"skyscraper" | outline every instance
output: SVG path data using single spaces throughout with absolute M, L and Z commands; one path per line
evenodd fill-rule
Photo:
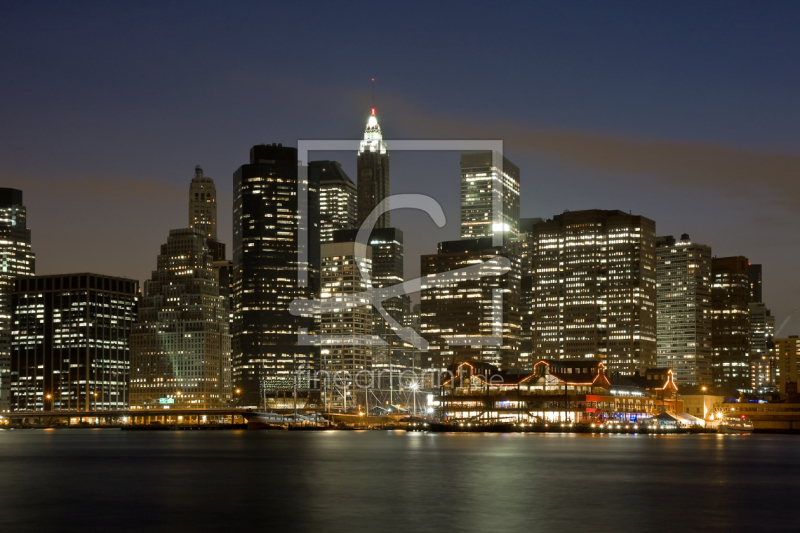
M 189 200 L 189 227 L 200 230 L 208 240 L 207 244 L 213 260 L 218 261 L 225 261 L 225 244 L 217 240 L 217 213 L 216 190 L 214 182 L 210 177 L 204 176 L 202 169 L 198 164 L 195 168 L 195 177 L 191 180 Z
M 404 243 L 403 232 L 396 228 L 380 228 L 372 231 L 369 240 L 372 256 L 372 273 L 371 280 L 373 288 L 384 288 L 403 283 L 404 255 Z M 375 334 L 388 344 L 373 346 L 372 363 L 375 368 L 408 366 L 409 351 L 402 340 L 396 335 L 391 325 L 384 320 L 379 311 L 375 308 L 373 320 Z M 403 324 L 405 314 L 409 311 L 410 299 L 406 294 L 383 301 L 383 307 L 399 324 Z M 355 242 L 358 230 L 342 230 L 334 232 L 334 242 L 345 243 Z
M 198 165 L 195 168 L 195 176 L 191 182 L 190 188 L 189 211 L 189 227 L 199 229 L 208 238 L 217 240 L 217 214 L 216 191 L 214 181 L 209 177 L 204 176 L 202 168 Z
M 330 396 L 326 403 L 335 407 L 345 407 L 354 401 L 353 374 L 372 368 L 372 343 L 369 338 L 373 335 L 373 314 L 372 301 L 367 297 L 360 297 L 360 305 L 353 307 L 344 306 L 321 314 L 319 330 L 321 336 L 320 355 L 320 370 L 327 373 L 326 393 Z M 368 280 L 363 280 L 357 260 L 368 273 L 372 271 L 372 249 L 367 247 L 367 257 L 359 259 L 355 257 L 353 241 L 321 244 L 321 291 L 320 298 L 323 303 L 334 303 L 366 292 L 369 288 Z M 331 386 L 339 389 L 334 395 Z
M 742 391 L 750 390 L 751 385 L 750 372 L 750 354 L 751 328 L 748 304 L 750 300 L 749 267 L 748 259 L 743 256 L 712 258 L 712 340 L 713 352 L 712 375 L 716 385 L 732 388 Z
M 656 365 L 656 283 L 655 222 L 645 217 L 617 211 L 589 210 L 565 212 L 533 227 L 527 238 L 531 240 L 530 267 L 533 314 L 533 350 L 537 359 L 577 359 L 596 358 L 602 360 L 610 371 L 625 374 L 639 373 Z
M 227 407 L 231 399 L 231 339 L 229 331 L 229 313 L 227 291 L 221 289 L 214 272 L 206 235 L 198 228 L 171 230 L 166 244 L 162 245 L 156 269 L 145 284 L 143 297 L 131 338 L 131 365 L 130 402 L 132 408 L 156 408 L 164 404 L 185 408 Z
M 520 231 L 516 240 L 511 241 L 506 244 L 520 260 L 521 276 L 520 307 L 521 313 L 520 352 L 519 358 L 520 368 L 524 370 L 530 370 L 535 362 L 534 347 L 533 343 L 535 299 L 536 291 L 534 291 L 531 263 L 534 249 L 534 227 L 545 221 L 541 218 L 520 218 Z
M 23 203 L 23 191 L 7 188 L 0 188 L 0 262 L 0 333 L 0 412 L 8 411 L 10 406 L 11 332 L 12 310 L 12 293 L 14 289 L 14 280 L 21 276 L 33 276 L 35 272 L 35 257 L 31 249 L 31 233 L 26 224 L 26 209 Z
M 320 236 L 320 242 L 333 242 L 333 235 L 336 230 L 356 228 L 356 214 L 357 191 L 356 187 L 344 171 L 339 163 L 335 161 L 313 161 L 309 163 L 308 173 L 313 182 L 319 182 Z
M 520 262 L 510 248 L 492 246 L 492 237 L 439 242 L 438 254 L 421 256 L 421 276 L 429 277 L 422 282 L 420 317 L 421 335 L 429 341 L 429 352 L 421 354 L 422 366 L 440 369 L 453 363 L 474 360 L 492 364 L 504 369 L 519 369 L 521 315 L 520 310 Z M 481 266 L 481 278 L 467 279 L 453 273 L 452 282 L 433 281 L 430 276 L 480 264 L 501 257 L 511 260 L 511 270 L 500 275 L 494 275 L 499 268 L 493 265 Z M 495 337 L 496 342 L 487 341 Z
M 296 299 L 316 299 L 319 289 L 319 214 L 318 185 L 309 175 L 307 213 L 301 213 L 298 204 L 298 168 L 297 149 L 274 144 L 254 146 L 250 152 L 250 163 L 241 166 L 234 174 L 234 241 L 233 245 L 234 301 L 233 369 L 235 386 L 242 390 L 243 405 L 259 405 L 262 391 L 288 390 L 294 387 L 296 370 L 314 368 L 318 361 L 318 348 L 297 344 L 300 330 L 313 331 L 314 317 L 297 317 L 289 314 L 289 304 Z M 308 234 L 308 248 L 302 250 L 299 238 L 300 216 L 305 216 Z M 301 284 L 298 280 L 298 271 L 307 273 L 307 284 Z M 306 252 L 306 261 L 301 261 L 301 252 Z
M 95 274 L 78 274 L 23 277 L 16 279 L 12 301 L 14 334 L 12 338 L 11 401 L 13 411 L 45 411 L 57 410 L 86 411 L 126 409 L 129 404 L 128 390 L 130 357 L 129 339 L 136 312 L 138 293 L 138 281 Z
M 793 384 L 793 388 L 796 393 L 799 374 L 798 373 L 798 364 L 800 361 L 800 338 L 796 335 L 775 340 L 776 349 L 779 368 L 779 383 L 778 388 L 780 393 L 784 394 L 788 393 L 787 384 Z
M 762 264 L 749 264 L 749 278 L 750 302 L 763 302 L 762 291 Z
M 672 236 L 660 237 L 656 241 L 657 267 L 657 335 L 658 367 L 672 369 L 679 383 L 708 385 L 712 384 L 711 365 L 713 352 L 711 341 L 711 248 L 691 241 L 688 234 L 683 234 L 678 242 Z
M 360 227 L 369 215 L 379 203 L 388 197 L 390 193 L 390 172 L 389 155 L 386 143 L 383 140 L 381 131 L 373 107 L 365 129 L 364 138 L 360 144 L 357 161 L 357 186 L 358 194 L 356 227 Z M 377 221 L 376 228 L 390 228 L 390 215 L 387 211 Z
M 775 329 L 775 318 L 763 302 L 750 302 L 748 306 L 750 325 L 750 389 L 757 392 L 765 392 L 774 390 L 776 386 L 776 379 L 777 363 L 775 351 L 774 333 Z
M 520 172 L 518 167 L 495 151 L 461 153 L 461 239 L 491 236 L 499 232 L 512 237 L 519 233 Z

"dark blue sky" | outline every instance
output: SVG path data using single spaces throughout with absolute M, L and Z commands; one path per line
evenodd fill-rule
M 509 158 L 522 168 L 522 215 L 548 217 L 568 209 L 624 209 L 655 219 L 659 235 L 688 233 L 720 255 L 744 255 L 765 265 L 765 299 L 780 322 L 800 300 L 800 102 L 800 6 L 790 2 L 729 2 L 645 3 L 621 2 L 481 3 L 270 3 L 137 2 L 124 6 L 109 2 L 0 2 L 0 173 L 3 185 L 24 189 L 40 274 L 86 270 L 146 279 L 169 229 L 187 225 L 186 196 L 194 165 L 200 163 L 222 194 L 220 237 L 230 244 L 231 177 L 253 144 L 273 142 L 295 145 L 298 139 L 360 138 L 370 105 L 369 78 L 376 78 L 379 120 L 391 150 L 391 139 L 462 138 L 502 138 Z M 425 192 L 440 200 L 451 222 L 443 231 L 410 212 L 393 215 L 393 221 L 407 233 L 406 276 L 418 274 L 418 254 L 434 252 L 436 241 L 458 237 L 458 154 L 392 154 L 392 192 Z M 354 175 L 355 153 L 319 154 L 337 159 Z M 800 332 L 800 315 L 781 334 Z

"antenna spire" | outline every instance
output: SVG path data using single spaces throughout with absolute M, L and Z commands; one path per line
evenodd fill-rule
M 376 79 L 372 78 L 372 115 L 375 115 L 375 80 Z

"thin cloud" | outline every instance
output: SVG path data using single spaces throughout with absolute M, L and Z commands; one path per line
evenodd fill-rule
M 510 151 L 554 158 L 577 167 L 630 180 L 637 186 L 649 185 L 690 190 L 704 189 L 732 198 L 756 200 L 763 204 L 779 206 L 800 215 L 800 156 L 794 154 L 769 152 L 709 142 L 702 143 L 655 139 L 636 139 L 607 134 L 537 129 L 517 122 L 505 121 L 464 120 L 422 112 L 412 104 L 393 97 L 384 97 L 392 111 L 392 123 L 403 132 L 418 138 L 503 139 L 506 148 Z
M 159 199 L 182 200 L 188 198 L 188 187 L 178 187 L 152 178 L 134 177 L 118 177 L 76 176 L 62 177 L 55 179 L 44 178 L 37 176 L 5 176 L 1 179 L 7 186 L 19 188 L 25 191 L 47 191 L 71 194 L 100 195 L 118 198 L 153 200 Z

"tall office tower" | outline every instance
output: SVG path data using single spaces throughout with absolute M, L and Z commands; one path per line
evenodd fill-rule
M 355 186 L 337 161 L 311 161 L 308 167 L 308 173 L 315 182 L 319 182 L 320 237 L 320 242 L 332 242 L 334 231 L 342 229 L 349 229 L 356 228 L 356 210 L 357 190 Z
M 389 287 L 403 282 L 404 253 L 403 248 L 403 232 L 395 228 L 380 228 L 372 231 L 369 240 L 372 256 L 372 272 L 371 281 L 374 288 Z M 378 310 L 374 309 L 373 314 L 374 334 L 384 340 L 387 345 L 373 345 L 372 362 L 373 368 L 385 368 L 390 366 L 394 368 L 410 366 L 409 358 L 410 354 L 409 348 L 396 334 L 393 327 L 383 318 Z M 384 309 L 402 326 L 405 314 L 409 312 L 410 300 L 407 294 L 382 301 Z M 356 241 L 358 229 L 334 231 L 334 243 L 351 243 Z
M 298 203 L 298 161 L 296 148 L 273 145 L 255 145 L 250 152 L 250 164 L 242 165 L 234 174 L 234 214 L 233 274 L 234 310 L 233 361 L 234 385 L 241 390 L 243 405 L 259 405 L 263 392 L 294 389 L 296 371 L 315 368 L 318 361 L 318 348 L 298 344 L 298 333 L 312 332 L 314 317 L 296 317 L 289 313 L 289 306 L 294 299 L 316 299 L 319 289 L 319 216 L 318 183 L 309 180 L 307 191 L 307 213 L 301 213 Z M 307 244 L 300 243 L 301 216 L 307 228 Z
M 505 369 L 519 369 L 520 335 L 521 320 L 520 311 L 520 261 L 510 248 L 501 246 L 493 247 L 491 237 L 439 242 L 438 254 L 421 256 L 421 274 L 424 278 L 422 284 L 420 317 L 422 336 L 429 341 L 429 351 L 422 354 L 422 366 L 441 369 L 451 364 L 471 360 L 483 361 Z M 434 279 L 430 276 L 472 266 L 504 256 L 511 261 L 511 270 L 501 275 L 493 275 L 500 267 L 489 265 L 482 267 L 480 279 L 467 279 L 456 272 L 449 276 L 453 281 Z
M 415 330 L 419 332 L 420 320 L 420 304 L 414 304 L 410 311 L 404 318 L 403 323 L 404 327 L 410 327 Z
M 409 301 L 409 311 L 404 317 L 403 326 L 412 330 L 411 334 L 414 340 L 410 345 L 406 351 L 407 359 L 406 367 L 410 366 L 413 371 L 421 367 L 421 351 L 416 347 L 416 343 L 423 338 L 420 336 L 421 328 L 421 320 L 420 322 L 421 305 L 418 303 L 411 306 Z
M 12 299 L 13 321 L 11 381 L 11 407 L 13 411 L 39 411 L 46 410 L 93 411 L 127 409 L 129 405 L 128 391 L 130 359 L 129 339 L 136 316 L 138 281 L 89 273 L 17 278 Z
M 762 293 L 762 264 L 749 264 L 749 278 L 750 302 L 763 302 Z
M 157 260 L 157 268 L 146 283 L 131 337 L 131 360 L 130 403 L 132 408 L 148 409 L 167 404 L 171 407 L 190 408 L 226 407 L 231 402 L 231 339 L 229 329 L 229 300 L 216 279 L 205 233 L 198 228 L 171 230 Z
M 520 180 L 519 168 L 497 152 L 493 151 L 461 153 L 461 238 L 467 239 L 494 235 L 499 232 L 512 237 L 516 236 L 519 230 Z
M 521 370 L 531 370 L 535 361 L 533 340 L 535 301 L 535 292 L 532 285 L 533 279 L 531 266 L 532 254 L 534 248 L 533 229 L 537 225 L 545 221 L 541 218 L 521 218 L 520 223 L 520 229 L 517 239 L 507 244 L 519 258 L 521 266 L 521 293 L 520 297 L 521 313 L 520 352 L 519 360 Z
M 360 227 L 378 204 L 390 195 L 390 172 L 389 155 L 386 143 L 382 140 L 382 134 L 375 115 L 375 109 L 373 108 L 367 123 L 363 140 L 361 141 L 357 159 L 357 186 L 358 194 L 356 227 Z M 390 215 L 387 211 L 377 221 L 376 228 L 390 228 Z
M 757 392 L 766 392 L 775 390 L 777 365 L 774 338 L 775 322 L 774 317 L 763 302 L 750 302 L 748 306 L 750 321 L 750 389 Z
M 0 259 L 1 263 L 0 268 L 0 413 L 10 411 L 10 391 L 12 298 L 15 278 L 22 276 L 33 276 L 35 272 L 35 257 L 31 249 L 31 233 L 26 224 L 27 217 L 21 190 L 0 187 Z
M 778 376 L 779 380 L 778 391 L 783 394 L 790 392 L 787 388 L 787 384 L 792 384 L 795 393 L 797 392 L 798 374 L 798 361 L 800 361 L 800 339 L 797 335 L 775 340 L 776 351 L 779 369 Z
M 225 244 L 217 240 L 217 213 L 216 190 L 214 182 L 210 177 L 204 177 L 202 169 L 198 164 L 195 168 L 195 177 L 191 180 L 189 207 L 189 227 L 199 229 L 208 239 L 207 243 L 213 260 L 218 261 L 225 260 Z
M 535 357 L 541 359 L 601 359 L 610 371 L 634 375 L 656 365 L 656 281 L 655 222 L 645 217 L 627 214 L 621 211 L 589 210 L 567 212 L 534 226 L 528 238 L 533 242 L 531 261 L 532 289 L 534 293 L 533 341 Z
M 211 267 L 215 280 L 220 288 L 220 294 L 229 299 L 229 310 L 232 310 L 233 306 L 233 263 L 229 260 L 223 260 L 221 261 L 213 261 Z
M 190 189 L 189 212 L 189 227 L 199 229 L 207 237 L 213 239 L 217 239 L 217 214 L 216 191 L 215 185 L 212 179 L 203 175 L 203 170 L 198 164 L 195 168 L 195 176 L 191 182 Z
M 373 311 L 371 298 L 362 295 L 357 306 L 339 308 L 319 315 L 320 350 L 320 370 L 327 373 L 325 393 L 329 395 L 326 405 L 345 408 L 357 401 L 353 378 L 354 374 L 371 369 L 372 362 Z M 359 266 L 370 273 L 372 268 L 372 251 L 368 246 L 366 258 L 357 259 L 354 253 L 354 242 L 325 243 L 321 247 L 320 298 L 323 303 L 334 303 L 366 292 L 369 288 L 368 282 L 362 278 Z M 335 394 L 332 388 L 338 388 Z
M 727 388 L 734 388 L 741 391 L 749 391 L 751 386 L 750 371 L 750 355 L 751 328 L 748 304 L 750 299 L 749 266 L 746 256 L 712 258 L 712 344 L 713 350 L 712 373 L 715 384 Z
M 658 237 L 656 242 L 657 270 L 657 367 L 672 369 L 679 383 L 712 385 L 711 365 L 713 352 L 711 341 L 711 247 L 692 242 L 686 233 L 677 242 L 673 236 Z

